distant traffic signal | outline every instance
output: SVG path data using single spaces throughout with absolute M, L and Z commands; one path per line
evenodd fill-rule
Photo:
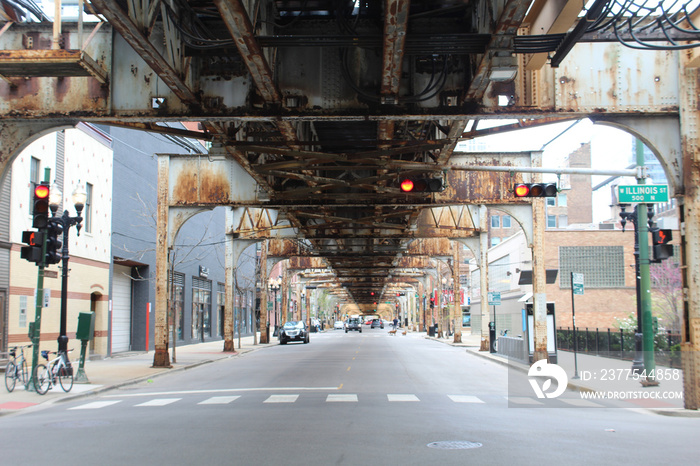
M 444 191 L 445 187 L 443 179 L 439 177 L 433 178 L 420 178 L 408 177 L 399 179 L 399 186 L 402 192 L 406 192 L 407 193 L 412 192 L 416 193 L 421 192 L 439 192 Z
M 28 246 L 22 246 L 20 252 L 21 258 L 39 264 L 42 262 L 42 250 L 44 239 L 44 232 L 36 231 L 24 231 L 22 234 L 22 241 Z
M 33 196 L 33 228 L 43 229 L 47 227 L 49 216 L 49 194 L 50 188 L 48 182 L 43 182 L 35 186 Z
M 516 198 L 533 197 L 556 197 L 558 190 L 556 183 L 516 183 L 513 192 Z
M 664 229 L 654 228 L 650 230 L 652 235 L 653 257 L 653 262 L 659 262 L 673 256 L 673 245 L 668 244 L 672 239 L 672 229 Z
M 48 226 L 46 240 L 46 257 L 45 264 L 55 264 L 61 261 L 62 257 L 61 254 L 62 242 L 59 238 L 63 231 L 63 227 L 60 223 L 52 222 Z

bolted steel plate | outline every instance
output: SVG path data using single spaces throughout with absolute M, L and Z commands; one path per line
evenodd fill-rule
M 436 441 L 438 442 L 433 442 L 426 445 L 430 448 L 447 450 L 464 449 L 470 449 L 482 447 L 482 443 L 466 441 Z

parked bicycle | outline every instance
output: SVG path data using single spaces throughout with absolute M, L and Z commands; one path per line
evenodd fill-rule
M 57 384 L 56 379 L 65 392 L 69 392 L 73 385 L 73 369 L 67 354 L 73 350 L 53 352 L 42 349 L 41 354 L 48 361 L 48 367 L 43 364 L 38 364 L 33 370 L 33 380 L 35 389 L 38 394 L 42 395 Z M 57 357 L 49 361 L 50 354 L 55 354 Z
M 33 345 L 26 345 L 24 346 L 20 346 L 12 347 L 9 352 L 11 358 L 7 364 L 5 371 L 5 385 L 8 392 L 12 392 L 18 380 L 24 385 L 27 385 L 28 378 L 27 362 L 24 356 L 24 348 L 29 348 Z M 17 350 L 19 350 L 19 356 L 17 356 Z

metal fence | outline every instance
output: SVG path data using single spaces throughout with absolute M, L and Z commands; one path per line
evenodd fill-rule
M 576 351 L 579 353 L 628 360 L 633 360 L 635 356 L 635 332 L 631 330 L 613 329 L 602 329 L 576 328 Z M 658 365 L 680 368 L 680 349 L 681 335 L 669 331 L 656 333 L 654 340 L 655 360 Z M 557 350 L 574 351 L 574 333 L 571 327 L 560 327 L 557 331 Z

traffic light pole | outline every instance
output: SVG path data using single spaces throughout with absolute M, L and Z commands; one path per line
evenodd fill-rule
M 25 390 L 30 391 L 35 391 L 34 376 L 34 368 L 38 366 L 39 362 L 40 344 L 40 338 L 42 309 L 44 302 L 44 275 L 46 251 L 46 235 L 42 235 L 40 260 L 37 264 L 38 268 L 37 284 L 35 304 L 35 321 L 30 325 L 29 336 L 32 342 L 32 370 L 27 383 Z M 45 168 L 45 180 L 47 183 L 50 178 L 50 168 Z

